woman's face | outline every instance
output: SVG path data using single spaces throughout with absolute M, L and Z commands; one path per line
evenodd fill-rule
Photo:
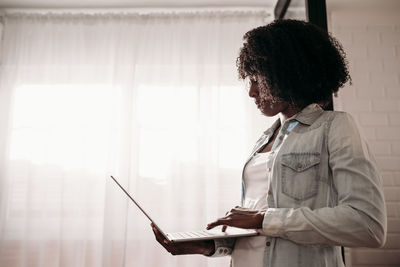
M 280 102 L 272 101 L 271 97 L 268 93 L 268 91 L 260 90 L 257 80 L 254 78 L 250 78 L 249 85 L 250 85 L 249 96 L 254 99 L 256 104 L 258 108 L 264 115 L 269 116 L 269 117 L 274 116 L 281 112 L 285 111 L 288 107 L 289 105 L 285 102 Z

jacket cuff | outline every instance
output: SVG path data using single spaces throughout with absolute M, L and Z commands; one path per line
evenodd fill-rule
M 293 209 L 289 208 L 268 208 L 264 216 L 262 227 L 262 234 L 269 236 L 276 237 L 278 237 L 283 236 L 284 232 L 283 233 L 284 226 L 286 219 L 289 215 Z
M 220 257 L 229 255 L 233 254 L 232 253 L 234 241 L 233 239 L 216 239 L 214 240 L 215 248 L 215 253 L 207 257 Z

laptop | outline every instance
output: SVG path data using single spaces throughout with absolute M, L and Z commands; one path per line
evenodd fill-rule
M 182 242 L 204 240 L 209 240 L 222 238 L 241 237 L 246 237 L 260 235 L 256 230 L 252 230 L 233 227 L 228 227 L 225 232 L 222 232 L 220 228 L 214 228 L 210 230 L 204 230 L 190 231 L 169 233 L 165 233 L 156 223 L 145 211 L 138 203 L 119 183 L 113 176 L 110 176 L 114 181 L 123 191 L 134 203 L 139 209 L 155 226 L 162 234 L 163 236 L 171 242 Z

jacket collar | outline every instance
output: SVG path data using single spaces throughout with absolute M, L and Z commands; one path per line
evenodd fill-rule
M 304 109 L 287 120 L 287 122 L 289 122 L 293 120 L 299 121 L 300 123 L 308 125 L 312 125 L 315 121 L 324 111 L 321 107 L 321 106 L 315 103 L 307 105 Z M 279 118 L 278 118 L 269 129 L 263 133 L 267 136 L 271 136 L 274 132 L 280 125 L 281 123 Z
M 272 125 L 268 130 L 264 131 L 264 133 L 265 135 L 270 137 L 271 136 L 272 136 L 275 131 L 280 125 L 281 123 L 279 117 Z
M 307 106 L 301 111 L 290 118 L 287 120 L 296 120 L 303 124 L 310 125 L 312 125 L 315 121 L 324 111 L 321 107 L 321 106 L 315 103 L 311 104 L 310 104 Z

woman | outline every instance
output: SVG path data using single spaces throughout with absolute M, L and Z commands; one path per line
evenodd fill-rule
M 345 112 L 324 111 L 321 107 L 330 101 L 331 96 L 350 79 L 344 53 L 340 44 L 327 33 L 306 22 L 290 20 L 278 20 L 266 26 L 259 27 L 246 33 L 237 62 L 240 79 L 249 79 L 249 93 L 262 113 L 267 116 L 279 116 L 278 120 L 258 140 L 244 168 L 242 207 L 235 207 L 223 217 L 207 225 L 208 230 L 219 225 L 258 229 L 260 235 L 255 237 L 174 244 L 168 243 L 153 225 L 157 240 L 172 254 L 201 254 L 211 256 L 219 256 L 231 254 L 233 266 L 272 266 L 276 267 L 311 266 L 344 266 L 339 246 L 354 247 L 382 247 L 386 238 L 386 213 L 380 178 L 375 161 L 351 116 Z

